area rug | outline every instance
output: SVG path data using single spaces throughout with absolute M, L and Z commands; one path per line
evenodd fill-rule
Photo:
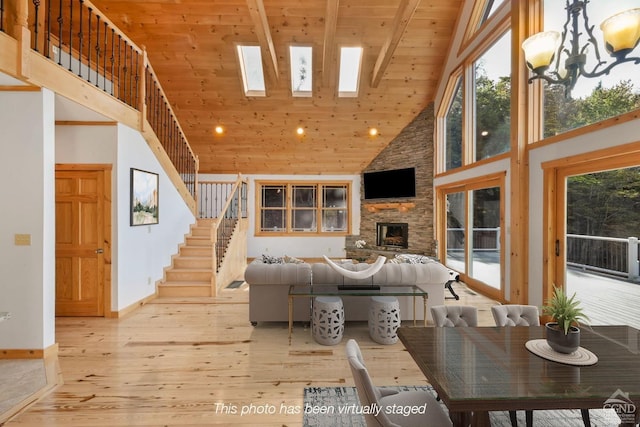
M 360 407 L 355 387 L 308 387 L 304 389 L 303 413 L 303 427 L 367 427 L 364 418 L 361 414 L 353 414 L 355 408 Z M 534 426 L 539 427 L 583 427 L 580 410 L 567 410 L 557 411 L 536 410 L 534 414 Z M 613 410 L 593 409 L 589 411 L 592 427 L 607 427 L 618 426 L 620 420 Z M 508 412 L 494 411 L 489 413 L 492 427 L 511 427 Z M 400 387 L 391 387 L 399 390 L 425 390 L 435 395 L 433 388 L 429 386 L 402 386 Z M 517 411 L 518 425 L 525 425 L 525 416 L 524 411 Z M 442 403 L 441 405 L 446 412 L 446 407 Z
M 240 287 L 244 282 L 245 281 L 233 281 L 225 288 L 230 289 L 235 289 Z
M 22 401 L 43 388 L 47 385 L 46 374 L 44 363 L 42 359 L 9 359 L 5 360 L 0 360 L 0 426 L 4 418 L 4 414 Z

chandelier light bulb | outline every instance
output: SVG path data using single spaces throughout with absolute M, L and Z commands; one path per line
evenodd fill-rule
M 636 47 L 640 38 L 640 8 L 628 10 L 614 15 L 604 20 L 600 26 L 602 30 L 606 49 L 612 56 L 625 55 Z
M 538 33 L 528 38 L 523 42 L 522 47 L 525 53 L 525 57 L 528 67 L 533 71 L 539 74 L 543 72 L 549 67 L 553 60 L 554 56 L 560 45 L 561 36 L 559 32 L 555 31 L 544 32 Z

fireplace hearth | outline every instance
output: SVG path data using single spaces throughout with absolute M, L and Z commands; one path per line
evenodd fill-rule
M 376 245 L 381 247 L 408 248 L 408 223 L 377 223 Z

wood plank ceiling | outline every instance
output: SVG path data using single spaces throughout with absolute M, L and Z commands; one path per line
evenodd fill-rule
M 199 156 L 201 173 L 286 174 L 358 174 L 433 98 L 462 0 L 221 0 L 93 0 L 94 4 L 138 44 L 144 47 L 193 149 Z M 236 50 L 239 43 L 261 43 L 267 96 L 249 98 L 244 95 Z M 354 98 L 337 98 L 337 66 L 340 46 L 363 46 L 364 54 L 359 96 Z M 291 96 L 288 53 L 290 44 L 313 45 L 313 97 L 295 98 Z M 368 134 L 369 127 L 376 127 L 380 133 L 375 139 Z M 215 135 L 214 127 L 224 125 L 224 135 Z M 298 138 L 296 126 L 304 126 L 306 134 Z

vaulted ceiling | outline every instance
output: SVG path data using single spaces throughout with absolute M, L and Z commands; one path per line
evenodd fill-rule
M 139 46 L 143 46 L 193 149 L 199 156 L 201 173 L 286 174 L 357 174 L 433 99 L 462 0 L 140 0 L 92 0 L 98 7 Z M 244 95 L 236 48 L 239 43 L 261 44 L 266 83 L 266 97 L 248 97 Z M 313 45 L 313 97 L 295 98 L 291 96 L 288 53 L 290 44 Z M 359 96 L 352 98 L 338 98 L 337 91 L 338 47 L 361 45 L 364 50 Z M 379 129 L 379 136 L 369 137 L 370 126 Z M 226 129 L 221 136 L 213 132 L 218 124 Z M 297 136 L 295 130 L 299 126 L 305 127 L 304 137 Z

